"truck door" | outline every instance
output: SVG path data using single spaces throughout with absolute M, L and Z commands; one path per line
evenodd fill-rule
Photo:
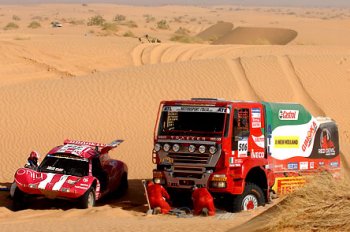
M 249 108 L 237 108 L 235 109 L 234 110 L 233 129 L 232 136 L 232 148 L 233 152 L 235 152 L 237 158 L 243 158 L 247 157 L 249 153 L 248 150 L 248 141 L 250 133 L 250 128 L 249 124 L 250 120 L 250 116 Z
M 261 159 L 266 158 L 265 149 L 264 124 L 263 113 L 261 105 L 248 105 L 250 106 L 239 108 L 235 108 L 234 111 L 233 127 L 232 136 L 232 152 L 235 153 L 235 157 L 239 159 L 245 158 L 249 157 L 255 159 Z

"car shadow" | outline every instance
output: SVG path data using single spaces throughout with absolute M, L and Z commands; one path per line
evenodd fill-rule
M 141 179 L 132 179 L 128 181 L 129 187 L 127 191 L 123 196 L 119 196 L 111 194 L 107 196 L 96 202 L 96 207 L 107 205 L 111 206 L 113 208 L 121 208 L 124 210 L 132 211 L 140 213 L 146 212 L 148 208 L 143 186 Z M 34 199 L 29 199 L 26 206 L 27 209 L 37 210 L 54 209 L 68 210 L 78 208 L 76 202 L 59 199 L 36 198 Z M 6 183 L 0 183 L 0 207 L 4 207 L 14 212 L 12 205 L 12 201 L 9 190 L 12 183 L 4 182 Z

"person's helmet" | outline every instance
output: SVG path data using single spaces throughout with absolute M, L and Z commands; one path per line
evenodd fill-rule
M 39 157 L 39 153 L 35 151 L 32 151 L 29 156 L 28 160 L 38 161 Z

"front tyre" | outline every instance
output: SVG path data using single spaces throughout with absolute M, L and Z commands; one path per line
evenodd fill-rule
M 21 191 L 17 186 L 14 190 L 13 196 L 12 198 L 13 202 L 12 206 L 14 211 L 17 211 L 25 209 L 27 206 L 27 202 L 25 200 L 25 193 Z
M 92 186 L 81 198 L 79 203 L 80 207 L 80 208 L 84 209 L 91 208 L 95 206 L 95 190 Z
M 241 195 L 235 196 L 233 200 L 232 210 L 233 212 L 246 211 L 255 209 L 259 206 L 264 206 L 265 204 L 265 197 L 260 187 L 255 184 L 251 183 L 247 183 L 244 191 Z

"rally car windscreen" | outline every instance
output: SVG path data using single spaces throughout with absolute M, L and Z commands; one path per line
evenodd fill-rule
M 164 106 L 162 110 L 159 125 L 158 135 L 183 135 L 185 134 L 197 136 L 221 136 L 223 132 L 225 123 L 225 116 L 228 109 L 224 107 L 210 107 L 176 106 Z
M 38 171 L 42 172 L 51 173 L 56 173 L 68 175 L 78 176 L 80 177 L 89 175 L 88 174 L 89 168 L 89 164 L 88 160 L 80 158 L 73 157 L 71 156 L 67 156 L 59 154 L 54 154 L 56 155 L 47 155 L 43 161 L 40 165 L 38 169 Z

